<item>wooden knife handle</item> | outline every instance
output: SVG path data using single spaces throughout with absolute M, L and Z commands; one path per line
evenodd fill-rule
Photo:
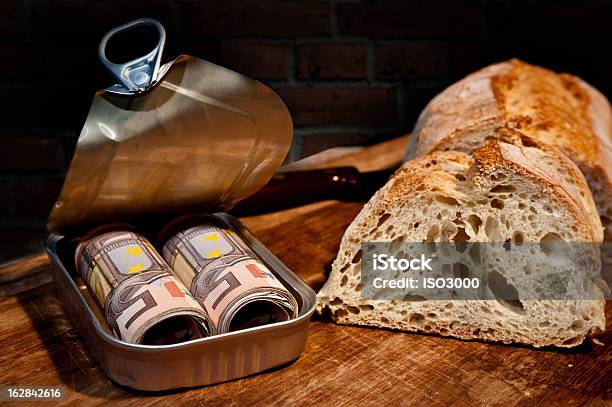
M 259 213 L 264 213 L 328 199 L 346 199 L 358 193 L 359 189 L 359 171 L 353 167 L 338 167 L 329 169 L 298 171 L 275 174 L 271 180 L 260 190 L 253 195 L 238 203 L 230 212 L 241 216 Z

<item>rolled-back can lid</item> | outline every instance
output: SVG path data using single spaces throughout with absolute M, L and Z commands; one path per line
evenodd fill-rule
M 127 95 L 105 90 L 96 93 L 82 131 L 60 195 L 48 219 L 48 230 L 58 233 L 66 233 L 83 225 L 130 220 L 136 215 L 196 211 L 228 210 L 240 200 L 252 194 L 266 184 L 283 161 L 292 141 L 292 122 L 286 106 L 277 94 L 259 82 L 209 62 L 185 55 L 160 68 L 165 74 L 155 85 L 145 91 Z

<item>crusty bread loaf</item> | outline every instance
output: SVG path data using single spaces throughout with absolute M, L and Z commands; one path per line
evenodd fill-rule
M 605 240 L 612 241 L 612 110 L 606 98 L 589 84 L 572 75 L 560 74 L 516 60 L 510 60 L 481 69 L 449 87 L 433 99 L 421 114 L 413 132 L 414 148 L 410 150 L 417 156 L 438 150 L 456 150 L 470 153 L 484 143 L 494 129 L 502 127 L 515 128 L 534 139 L 558 147 L 576 163 L 583 173 L 591 189 L 605 232 Z
M 529 144 L 525 136 L 515 131 L 504 130 L 471 155 L 456 151 L 434 152 L 405 163 L 365 206 L 345 232 L 328 281 L 318 294 L 318 310 L 342 324 L 356 324 L 435 333 L 463 338 L 526 343 L 537 347 L 551 345 L 566 347 L 580 344 L 589 333 L 605 328 L 604 302 L 602 293 L 595 286 L 589 300 L 521 300 L 518 305 L 499 300 L 408 301 L 404 300 L 374 300 L 361 295 L 363 288 L 361 279 L 362 243 L 375 241 L 438 242 L 466 241 L 471 242 L 539 242 L 552 238 L 568 242 L 600 242 L 602 238 L 601 224 L 586 182 L 575 164 L 553 147 L 509 144 L 498 140 L 522 136 L 525 144 Z M 506 264 L 504 276 L 519 281 L 528 271 Z M 519 299 L 525 294 L 519 290 Z M 529 270 L 530 275 L 539 270 Z

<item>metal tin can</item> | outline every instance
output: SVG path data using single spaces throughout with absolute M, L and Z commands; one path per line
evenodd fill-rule
M 93 296 L 74 267 L 75 245 L 70 239 L 52 233 L 47 240 L 46 249 L 51 262 L 58 295 L 68 314 L 101 367 L 112 380 L 120 384 L 137 390 L 156 391 L 213 384 L 246 376 L 285 364 L 299 357 L 305 346 L 309 321 L 315 309 L 315 292 L 293 273 L 260 242 L 236 219 L 226 213 L 212 215 L 223 225 L 234 232 L 293 295 L 298 305 L 297 316 L 293 319 L 170 345 L 152 345 L 132 344 L 116 338 L 109 327 Z
M 291 294 L 297 302 L 297 315 L 289 320 L 169 345 L 148 345 L 128 343 L 115 337 L 94 297 L 75 268 L 74 259 L 76 247 L 72 238 L 97 225 L 114 222 L 129 222 L 140 228 L 151 227 L 151 222 L 137 222 L 144 217 L 157 218 L 160 214 L 227 211 L 266 184 L 285 158 L 292 140 L 292 123 L 288 110 L 280 97 L 265 85 L 212 63 L 184 55 L 166 64 L 161 65 L 161 54 L 165 38 L 163 27 L 155 20 L 141 18 L 110 31 L 100 43 L 100 57 L 120 83 L 96 93 L 78 141 L 63 187 L 48 220 L 47 252 L 51 261 L 60 299 L 93 354 L 109 377 L 118 383 L 138 390 L 162 390 L 211 384 L 253 374 L 295 360 L 304 349 L 310 316 L 314 313 L 315 293 L 289 270 L 230 215 L 216 214 L 216 219 L 234 232 Z M 145 55 L 123 64 L 114 64 L 106 58 L 105 46 L 112 36 L 138 25 L 151 25 L 160 33 L 158 45 Z

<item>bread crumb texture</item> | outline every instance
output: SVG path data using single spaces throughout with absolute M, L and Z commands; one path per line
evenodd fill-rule
M 319 293 L 317 310 L 341 324 L 353 324 L 432 333 L 460 338 L 525 343 L 536 347 L 549 346 L 571 347 L 582 343 L 588 334 L 605 329 L 604 298 L 597 288 L 592 298 L 602 298 L 597 300 L 475 300 L 427 301 L 421 298 L 398 300 L 371 300 L 361 295 L 361 243 L 374 241 L 397 242 L 600 242 L 603 238 L 601 222 L 587 184 L 578 167 L 559 150 L 520 130 L 504 127 L 497 129 L 488 129 L 488 136 L 481 146 L 469 151 L 454 150 L 432 151 L 404 164 L 364 207 L 345 232 L 329 278 Z M 504 265 L 500 278 L 511 272 L 518 282 L 522 275 L 539 273 L 527 264 Z M 517 285 L 519 298 L 524 294 Z

